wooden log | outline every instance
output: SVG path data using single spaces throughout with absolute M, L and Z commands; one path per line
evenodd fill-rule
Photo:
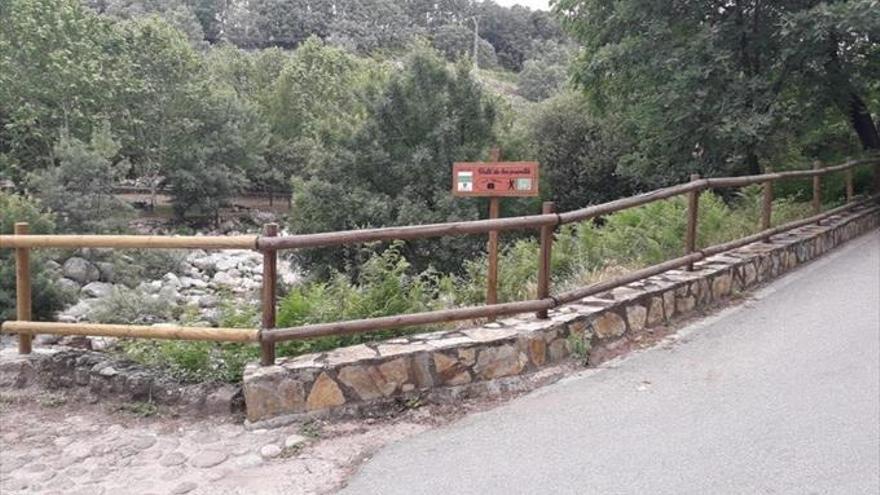
M 261 333 L 276 326 L 276 317 L 277 277 L 277 250 L 263 250 L 263 264 L 261 301 L 262 311 L 262 326 Z M 266 366 L 275 365 L 275 343 L 261 340 L 261 365 Z M 263 235 L 267 237 L 278 236 L 278 224 L 272 223 L 264 226 Z
M 700 260 L 705 256 L 702 252 L 698 251 L 659 264 L 644 268 L 614 279 L 571 290 L 563 293 L 556 296 L 556 300 L 561 304 L 572 302 L 600 293 L 673 269 L 682 267 Z
M 853 170 L 848 168 L 845 172 L 845 186 L 846 202 L 852 202 L 854 197 L 854 189 Z
M 760 241 L 770 236 L 807 225 L 820 222 L 827 218 L 847 211 L 854 208 L 872 203 L 880 199 L 880 195 L 874 195 L 862 201 L 846 204 L 841 206 L 807 218 L 790 222 L 729 242 L 716 245 L 702 249 L 701 251 L 705 256 L 709 256 L 731 250 L 751 243 Z
M 698 223 L 698 211 L 700 190 L 691 190 L 688 194 L 687 225 L 685 239 L 685 247 L 684 254 L 686 255 L 695 252 Z M 691 182 L 699 181 L 700 177 L 697 173 L 690 176 Z M 693 263 L 687 265 L 686 270 L 693 271 Z
M 169 249 L 256 249 L 257 236 L 252 235 L 236 236 L 184 236 L 124 235 L 30 235 L 15 239 L 17 236 L 0 236 L 0 248 L 98 248 L 135 249 L 151 249 L 156 248 Z
M 117 325 L 82 323 L 71 323 L 20 321 L 5 321 L 0 329 L 3 333 L 36 334 L 99 336 L 126 338 L 148 338 L 178 340 L 188 340 L 230 342 L 256 342 L 259 338 L 259 329 L 195 327 L 190 327 L 175 325 L 158 325 L 154 326 L 132 325 Z
M 817 214 L 821 213 L 822 190 L 821 187 L 821 175 L 814 175 L 812 179 L 812 205 L 813 213 Z M 813 165 L 814 170 L 819 170 L 821 167 L 821 163 L 817 160 Z
M 551 271 L 553 232 L 553 226 L 542 226 L 540 234 L 539 261 L 539 266 L 537 284 L 537 295 L 536 299 L 540 300 L 550 298 Z M 551 214 L 555 212 L 555 202 L 544 202 L 542 205 L 542 214 Z M 548 313 L 546 309 L 536 312 L 536 317 L 540 319 L 548 319 Z
M 262 336 L 263 340 L 267 340 L 275 342 L 329 336 L 355 334 L 387 329 L 449 322 L 540 311 L 544 309 L 549 309 L 555 306 L 555 300 L 549 299 L 497 304 L 490 306 L 483 306 L 460 308 L 366 319 L 308 325 L 289 328 L 281 328 L 265 331 Z
M 29 321 L 32 317 L 32 305 L 31 282 L 29 254 L 29 249 L 25 247 L 16 248 L 16 317 L 18 321 Z M 28 334 L 18 334 L 18 350 L 20 354 L 30 354 L 32 350 L 32 336 Z M 29 232 L 29 225 L 25 222 L 19 222 L 14 224 L 14 232 L 15 236 L 26 236 Z
M 285 236 L 270 238 L 262 237 L 257 241 L 258 249 L 296 249 L 334 246 L 339 245 L 380 241 L 405 240 L 458 235 L 487 233 L 493 230 L 501 231 L 535 229 L 545 225 L 555 225 L 559 220 L 556 215 L 535 215 L 531 216 L 511 217 L 505 218 L 410 226 L 392 227 Z
M 773 181 L 769 180 L 763 183 L 762 210 L 760 225 L 761 230 L 766 230 L 771 227 L 773 196 Z M 768 241 L 769 236 L 764 239 Z
M 498 263 L 498 239 L 499 233 L 496 229 L 488 232 L 487 255 L 488 260 L 487 275 L 487 286 L 486 305 L 497 304 Z M 500 202 L 498 197 L 491 197 L 489 200 L 489 219 L 498 219 L 500 212 Z M 495 320 L 491 316 L 490 321 Z
M 581 221 L 639 206 L 656 201 L 691 192 L 692 191 L 705 189 L 708 185 L 708 181 L 705 179 L 678 185 L 660 189 L 647 193 L 631 197 L 625 198 L 564 213 L 559 214 L 560 221 L 564 224 Z

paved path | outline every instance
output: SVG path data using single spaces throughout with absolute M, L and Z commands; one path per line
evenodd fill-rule
M 877 231 L 759 291 L 750 302 L 680 332 L 678 344 L 661 346 L 591 371 L 444 428 L 426 432 L 383 449 L 353 480 L 345 493 L 354 494 L 592 494 L 766 494 L 880 494 L 880 236 Z

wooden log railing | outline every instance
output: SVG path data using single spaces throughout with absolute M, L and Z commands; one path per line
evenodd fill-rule
M 546 318 L 550 309 L 676 268 L 693 269 L 693 264 L 707 257 L 754 242 L 764 241 L 781 232 L 813 223 L 880 199 L 880 155 L 823 168 L 816 164 L 809 170 L 798 170 L 737 177 L 707 178 L 692 176 L 689 182 L 656 190 L 643 194 L 557 214 L 552 202 L 545 202 L 539 215 L 495 219 L 284 236 L 278 236 L 277 224 L 266 224 L 262 236 L 250 235 L 218 237 L 198 236 L 72 235 L 29 235 L 27 223 L 16 223 L 14 235 L 0 235 L 0 248 L 16 249 L 16 320 L 3 322 L 0 331 L 19 335 L 19 353 L 31 353 L 31 336 L 42 333 L 53 334 L 260 343 L 262 365 L 275 364 L 275 343 L 289 340 L 370 332 L 387 329 L 535 312 L 538 318 Z M 540 235 L 536 299 L 330 323 L 312 324 L 289 328 L 276 328 L 277 269 L 277 250 L 314 248 L 378 241 L 405 240 L 495 232 L 538 228 Z M 262 325 L 260 329 L 190 327 L 174 325 L 107 325 L 103 324 L 32 322 L 29 250 L 35 248 L 87 248 L 128 249 L 243 249 L 260 251 L 263 255 L 262 302 Z M 583 221 L 679 195 L 687 195 L 687 226 L 682 256 L 606 281 L 551 295 L 551 257 L 554 229 L 560 225 Z M 699 249 L 697 243 L 699 194 L 704 190 L 746 186 L 761 183 L 763 190 L 759 232 L 733 241 Z M 778 180 L 812 178 L 812 217 L 772 227 L 773 184 Z M 822 213 L 821 176 L 844 171 L 846 204 Z M 853 169 L 862 165 L 874 165 L 874 194 L 858 200 L 854 194 Z

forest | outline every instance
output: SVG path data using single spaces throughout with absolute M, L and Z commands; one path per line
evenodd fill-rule
M 113 192 L 121 185 L 134 185 L 171 196 L 170 226 L 180 232 L 216 230 L 220 212 L 244 191 L 270 191 L 290 197 L 291 211 L 281 220 L 287 233 L 300 233 L 485 218 L 486 202 L 449 195 L 452 162 L 486 159 L 492 147 L 501 148 L 504 158 L 541 162 L 541 199 L 504 201 L 503 215 L 537 213 L 542 200 L 553 200 L 562 211 L 679 182 L 696 172 L 706 177 L 809 167 L 815 160 L 831 163 L 880 149 L 880 5 L 876 0 L 812 1 L 745 1 L 556 0 L 550 12 L 467 0 L 4 0 L 0 5 L 0 225 L 6 234 L 14 221 L 30 219 L 39 231 L 63 233 L 129 232 L 134 209 Z M 474 237 L 296 253 L 296 264 L 315 285 L 291 294 L 292 321 L 315 321 L 303 304 L 331 297 L 348 298 L 377 279 L 398 278 L 397 288 L 420 305 L 447 304 L 443 295 L 465 304 L 479 294 L 484 239 Z M 591 255 L 626 265 L 668 254 L 680 233 L 657 224 L 675 217 L 674 211 L 659 210 L 609 222 L 605 233 L 567 232 L 573 247 L 557 256 Z M 730 211 L 755 198 L 747 195 L 712 197 L 709 210 L 743 222 Z M 531 237 L 513 238 L 505 250 L 507 267 L 524 265 Z M 2 252 L 0 303 L 13 301 L 10 253 Z M 47 280 L 42 286 L 44 317 L 65 305 Z M 516 268 L 508 268 L 506 298 L 527 287 Z M 803 186 L 794 184 L 779 195 L 794 215 Z M 350 316 L 408 310 L 417 304 L 371 311 L 356 308 Z M 234 228 L 258 231 L 257 223 Z

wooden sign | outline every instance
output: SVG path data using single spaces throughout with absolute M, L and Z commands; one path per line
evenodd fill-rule
M 538 196 L 539 192 L 538 187 L 538 162 L 456 162 L 453 166 L 452 191 L 454 196 L 487 197 L 523 197 Z

